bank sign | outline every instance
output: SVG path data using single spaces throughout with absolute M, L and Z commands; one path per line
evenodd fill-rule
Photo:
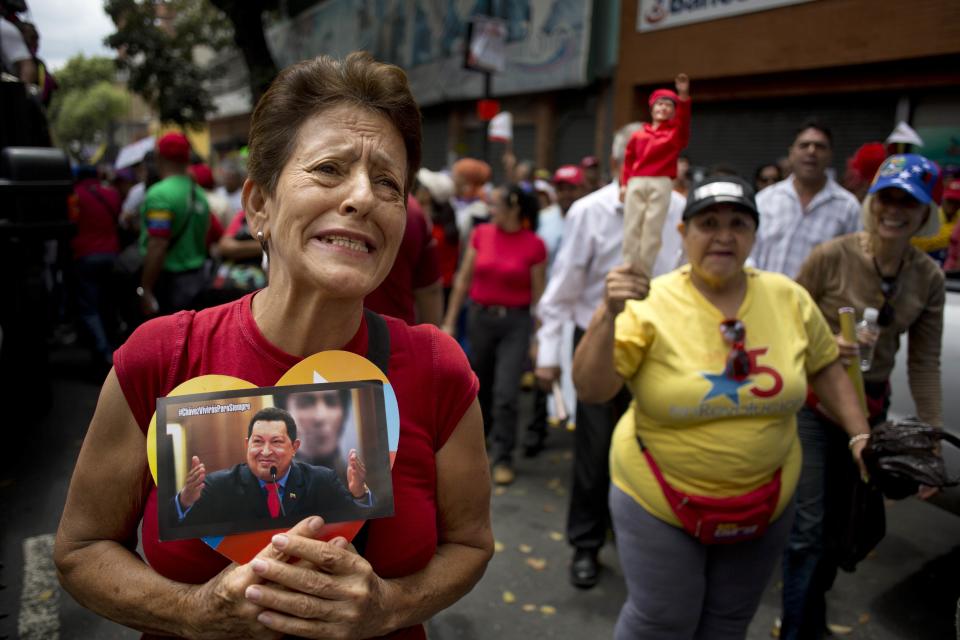
M 812 1 L 813 0 L 638 0 L 637 29 L 640 33 L 718 19 Z

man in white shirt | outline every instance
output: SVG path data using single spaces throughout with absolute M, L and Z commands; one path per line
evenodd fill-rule
M 22 82 L 26 84 L 37 84 L 37 67 L 20 31 L 13 23 L 0 16 L 0 53 L 3 69 L 14 75 Z
M 794 279 L 813 248 L 824 241 L 862 229 L 861 206 L 855 196 L 838 185 L 827 172 L 832 160 L 832 135 L 828 128 L 813 119 L 801 125 L 789 150 L 789 162 L 793 174 L 759 192 L 756 197 L 760 223 L 751 259 L 758 268 L 782 273 Z M 824 625 L 823 576 L 817 565 L 822 543 L 823 501 L 823 479 L 827 441 L 820 422 L 807 420 L 802 411 L 798 418 L 798 432 L 803 454 L 803 464 L 795 496 L 796 509 L 794 523 L 783 557 L 783 611 L 782 638 L 820 637 Z
M 225 217 L 229 220 L 242 208 L 242 189 L 245 178 L 245 171 L 239 162 L 233 158 L 226 158 L 220 165 L 219 170 L 221 178 L 221 183 L 213 192 L 227 201 L 227 213 Z
M 829 239 L 862 229 L 859 201 L 828 175 L 827 170 L 832 160 L 832 135 L 828 128 L 816 121 L 810 119 L 799 128 L 789 152 L 789 160 L 793 172 L 785 179 L 759 192 L 756 197 L 760 220 L 756 241 L 751 255 L 752 262 L 760 269 L 782 273 L 794 279 L 813 247 Z
M 575 324 L 574 343 L 578 342 L 603 296 L 604 282 L 608 272 L 622 263 L 623 206 L 619 198 L 619 183 L 615 181 L 575 202 L 567 213 L 561 245 L 554 262 L 548 283 L 537 309 L 541 327 L 537 334 L 538 344 L 536 374 L 541 386 L 548 388 L 560 378 L 563 325 L 572 320 Z M 602 404 L 577 403 L 576 415 L 574 475 L 568 515 L 567 531 L 568 541 L 575 549 L 570 579 L 578 588 L 591 588 L 597 583 L 599 575 L 598 553 L 605 541 L 609 522 L 607 499 L 609 488 L 608 455 L 613 428 L 631 400 L 625 387 L 612 401 Z M 654 266 L 654 275 L 661 275 L 679 266 L 682 261 L 681 237 L 677 229 L 685 203 L 683 196 L 673 192 L 663 232 L 661 251 Z M 611 174 L 619 176 L 627 142 L 632 134 L 643 123 L 631 123 L 617 131 L 612 147 Z

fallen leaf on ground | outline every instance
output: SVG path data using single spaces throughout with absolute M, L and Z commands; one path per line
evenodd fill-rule
M 532 552 L 533 548 L 529 545 L 525 544 L 519 544 L 518 547 L 519 551 L 526 554 Z
M 53 597 L 54 593 L 52 590 L 46 590 L 36 596 L 36 599 L 40 601 L 45 601 L 49 600 Z
M 526 564 L 537 571 L 541 571 L 545 569 L 547 562 L 545 558 L 539 558 L 531 557 L 526 559 Z
M 549 537 L 553 540 L 556 541 L 563 541 L 564 537 L 562 533 L 554 531 L 553 531 L 549 533 Z
M 555 511 L 555 507 L 553 505 L 549 504 L 545 504 L 543 507 L 543 511 L 546 513 L 552 513 Z
M 507 490 L 506 487 L 500 486 L 499 486 L 494 489 L 494 495 L 497 496 L 501 496 L 505 494 Z
M 540 611 L 545 615 L 552 615 L 556 613 L 556 608 L 552 606 L 548 605 L 544 605 L 540 607 Z
M 570 451 L 565 451 L 561 456 L 563 460 L 572 460 L 574 454 Z M 569 430 L 569 425 L 568 428 Z
M 537 606 L 534 604 L 525 604 L 522 606 L 522 610 L 529 613 L 537 610 Z
M 562 485 L 560 478 L 553 478 L 547 482 L 547 487 L 551 489 L 555 489 L 561 487 Z
M 867 624 L 870 620 L 870 614 L 868 613 L 861 613 L 858 619 L 859 624 Z
M 514 594 L 510 591 L 503 591 L 502 598 L 504 603 L 511 604 L 515 602 L 516 598 Z
M 495 541 L 495 552 L 500 552 L 504 550 L 505 546 L 502 542 L 499 541 Z
M 828 629 L 832 634 L 837 635 L 846 635 L 850 634 L 853 630 L 853 628 L 849 626 L 837 624 L 827 624 Z

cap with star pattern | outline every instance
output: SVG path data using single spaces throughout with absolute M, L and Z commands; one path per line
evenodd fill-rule
M 933 198 L 933 192 L 940 173 L 939 167 L 932 161 L 918 154 L 899 154 L 888 157 L 880 167 L 868 192 L 870 195 L 886 188 L 898 188 L 906 192 L 923 204 L 930 204 Z

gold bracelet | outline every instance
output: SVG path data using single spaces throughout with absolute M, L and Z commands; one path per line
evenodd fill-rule
M 852 449 L 854 445 L 858 442 L 867 440 L 871 437 L 871 433 L 861 433 L 851 437 L 848 443 L 848 448 Z

